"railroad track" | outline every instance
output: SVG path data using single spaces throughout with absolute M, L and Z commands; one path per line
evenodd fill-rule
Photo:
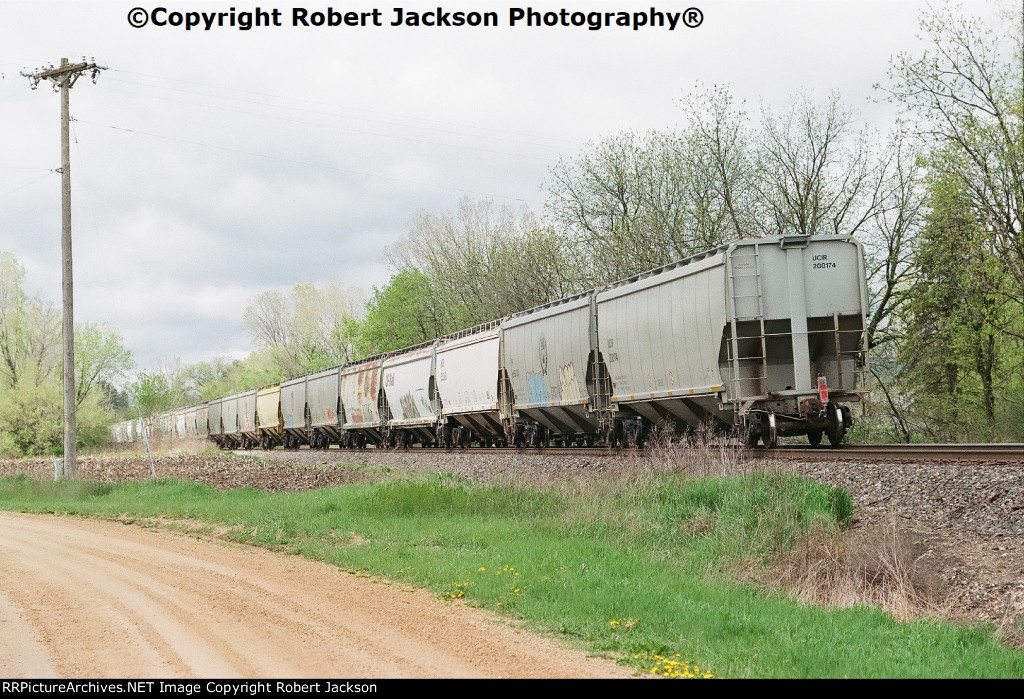
M 838 448 L 814 447 L 807 445 L 783 445 L 771 450 L 760 448 L 745 450 L 751 458 L 776 458 L 809 461 L 879 461 L 910 462 L 914 461 L 947 462 L 1024 463 L 1024 444 L 897 444 L 843 445 Z M 650 450 L 612 449 L 605 447 L 557 447 L 535 448 L 472 447 L 467 449 L 453 449 L 414 447 L 406 449 L 377 449 L 370 447 L 365 453 L 451 454 L 502 455 L 517 454 L 556 457 L 641 457 L 651 455 Z M 326 451 L 358 454 L 361 450 L 331 449 Z M 680 454 L 685 454 L 686 447 L 679 445 Z M 738 445 L 727 447 L 731 449 L 744 449 Z M 252 452 L 237 451 L 242 454 Z
M 883 460 L 904 461 L 972 461 L 1006 463 L 1024 463 L 1024 444 L 897 444 L 843 445 L 837 449 L 813 448 L 807 445 L 783 446 L 775 450 L 773 454 L 786 458 L 819 460 L 823 459 L 852 461 L 861 460 L 879 461 Z M 757 449 L 754 453 L 760 456 L 772 456 L 773 452 Z

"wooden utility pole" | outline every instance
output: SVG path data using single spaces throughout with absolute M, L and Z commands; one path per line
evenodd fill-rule
M 94 83 L 100 70 L 105 68 L 92 63 L 69 64 L 67 58 L 62 58 L 59 68 L 51 68 L 34 73 L 22 73 L 32 81 L 32 89 L 36 89 L 40 80 L 49 80 L 61 95 L 62 213 L 62 285 L 63 307 L 62 326 L 63 348 L 63 375 L 64 439 L 63 478 L 74 479 L 76 475 L 76 403 L 74 347 L 73 280 L 71 221 L 71 197 L 69 115 L 69 90 L 84 72 L 91 72 Z

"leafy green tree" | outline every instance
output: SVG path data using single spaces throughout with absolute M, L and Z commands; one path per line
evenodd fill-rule
M 114 381 L 122 377 L 132 368 L 133 364 L 130 351 L 124 347 L 120 333 L 108 324 L 83 323 L 76 328 L 75 337 L 75 371 L 76 405 L 81 406 L 94 391 L 102 391 Z
M 139 417 L 150 417 L 167 411 L 177 407 L 178 395 L 173 391 L 166 378 L 160 373 L 139 372 L 134 382 L 128 385 L 127 391 L 130 397 L 133 410 Z
M 282 368 L 280 359 L 272 348 L 252 352 L 246 359 L 232 361 L 218 360 L 212 365 L 213 370 L 208 379 L 199 386 L 199 399 L 203 401 L 280 382 L 297 374 L 286 374 Z M 182 405 L 197 402 L 190 400 L 179 404 Z M 211 368 L 207 364 L 206 369 Z
M 902 353 L 912 405 L 910 410 L 921 433 L 933 439 L 960 441 L 966 439 L 996 439 L 1007 436 L 997 426 L 997 414 L 1012 394 L 1019 395 L 1021 353 L 1013 338 L 999 331 L 1011 309 L 1005 301 L 1004 289 L 1011 281 L 993 250 L 987 231 L 960 180 L 951 174 L 937 176 L 930 184 L 930 211 L 915 250 L 917 274 L 907 306 L 907 331 Z M 1015 432 L 1019 436 L 1024 433 L 1019 427 Z
M 0 394 L 0 430 L 5 436 L 11 456 L 36 456 L 61 453 L 63 448 L 63 402 L 61 385 L 53 382 L 38 384 L 30 380 L 23 380 L 14 386 L 5 388 Z
M 43 300 L 29 297 L 23 288 L 25 273 L 24 267 L 9 252 L 1 252 L 0 257 L 0 377 L 11 387 L 17 386 L 29 377 L 38 385 L 50 380 L 58 367 L 61 356 L 61 321 L 59 312 Z
M 373 296 L 367 304 L 366 315 L 355 330 L 359 355 L 364 356 L 396 350 L 435 338 L 449 331 L 442 323 L 431 301 L 433 297 L 430 281 L 424 273 L 414 268 L 407 268 L 392 276 L 386 287 L 373 289 Z
M 30 297 L 24 290 L 25 270 L 11 253 L 1 252 L 0 257 L 0 450 L 13 455 L 34 455 L 61 452 L 63 441 L 63 406 L 61 334 L 61 315 L 51 304 L 39 298 Z M 107 438 L 106 428 L 115 418 L 109 399 L 118 391 L 114 386 L 131 366 L 131 356 L 117 330 L 105 324 L 81 323 L 75 329 L 77 443 L 86 448 L 104 444 Z

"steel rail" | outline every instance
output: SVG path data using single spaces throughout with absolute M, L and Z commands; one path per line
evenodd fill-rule
M 771 458 L 825 461 L 880 461 L 884 460 L 903 461 L 967 461 L 1009 463 L 1024 463 L 1024 444 L 890 444 L 842 445 L 835 449 L 825 446 L 812 447 L 808 445 L 784 445 L 771 449 L 758 448 L 750 449 L 737 445 L 714 445 L 712 449 L 726 448 L 742 450 L 751 458 Z M 381 448 L 372 446 L 366 449 L 333 448 L 328 450 L 301 450 L 303 451 L 359 453 L 430 454 L 469 455 L 506 454 L 558 457 L 578 456 L 595 457 L 649 456 L 659 449 L 612 449 L 608 447 L 471 447 L 465 448 L 407 447 Z M 679 449 L 682 455 L 689 448 L 681 443 L 671 448 Z M 692 447 L 699 451 L 705 447 Z M 235 453 L 252 453 L 240 451 Z
M 1024 444 L 999 443 L 995 444 L 870 444 L 842 445 L 838 448 L 819 447 L 814 449 L 808 445 L 782 446 L 774 450 L 758 450 L 754 452 L 759 456 L 779 456 L 783 458 L 854 461 L 860 459 L 875 461 L 888 459 L 901 460 L 972 461 L 1024 463 Z

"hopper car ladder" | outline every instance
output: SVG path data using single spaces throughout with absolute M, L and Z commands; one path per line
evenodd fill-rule
M 727 359 L 731 367 L 732 375 L 730 381 L 732 385 L 731 398 L 735 401 L 749 396 L 742 391 L 742 383 L 753 382 L 750 393 L 756 395 L 765 395 L 767 391 L 767 381 L 768 373 L 761 272 L 760 267 L 759 246 L 752 245 L 746 248 L 752 253 L 738 254 L 735 250 L 729 259 L 730 311 L 730 338 L 727 344 Z M 740 355 L 740 340 L 759 340 L 760 354 Z M 740 300 L 756 298 L 757 310 L 756 316 L 749 315 L 739 316 Z M 758 321 L 759 334 L 740 337 L 738 331 L 739 322 Z M 746 279 L 755 278 L 756 293 L 738 294 L 736 279 Z M 741 376 L 741 361 L 744 368 L 760 365 L 760 375 L 745 377 Z M 747 261 L 752 264 L 753 274 L 736 274 L 737 264 Z

